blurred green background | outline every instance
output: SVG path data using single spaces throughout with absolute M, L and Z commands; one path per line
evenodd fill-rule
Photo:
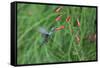
M 55 9 L 61 6 L 58 5 L 50 5 L 30 4 L 18 3 L 17 6 L 17 43 L 17 64 L 31 64 L 46 63 L 63 62 L 83 61 L 96 60 L 96 38 L 95 40 L 96 32 L 96 8 L 90 7 L 82 7 L 66 6 L 62 6 L 63 7 L 59 12 L 55 12 Z M 39 27 L 45 27 L 49 32 L 51 28 L 51 26 L 59 27 L 60 25 L 64 25 L 65 27 L 64 29 L 57 31 L 52 34 L 52 38 L 48 39 L 48 42 L 41 45 L 41 41 L 43 41 L 43 37 L 39 31 L 38 30 Z M 60 21 L 55 21 L 55 20 L 58 15 L 62 15 Z M 69 15 L 71 18 L 69 22 L 66 22 L 66 19 Z M 80 27 L 77 26 L 77 19 L 79 19 L 80 25 Z M 78 39 L 81 40 L 77 42 L 76 36 L 80 38 Z M 73 30 L 73 32 L 70 31 Z

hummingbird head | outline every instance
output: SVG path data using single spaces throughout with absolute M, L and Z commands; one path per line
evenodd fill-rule
M 52 27 L 49 33 L 50 36 L 52 33 L 54 33 L 55 29 L 55 27 Z

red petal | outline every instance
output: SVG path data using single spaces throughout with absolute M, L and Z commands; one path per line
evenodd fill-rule
M 62 6 L 61 6 L 57 8 L 56 8 L 55 12 L 59 12 L 62 8 Z
M 60 15 L 56 17 L 56 21 L 62 20 L 61 19 L 61 15 Z
M 77 18 L 77 23 L 78 27 L 80 27 L 80 23 L 78 19 Z
M 62 29 L 66 27 L 64 26 L 59 27 L 62 28 Z
M 70 21 L 70 17 L 69 15 L 66 19 L 66 22 L 69 22 Z
M 65 26 L 61 26 L 55 29 L 56 30 L 60 30 L 65 28 Z

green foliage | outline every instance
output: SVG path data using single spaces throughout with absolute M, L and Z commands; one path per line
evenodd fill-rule
M 63 7 L 60 12 L 56 13 L 54 10 L 60 6 L 54 5 L 53 6 L 47 5 L 42 5 L 24 4 L 18 4 L 17 7 L 17 39 L 18 37 L 17 44 L 18 42 L 17 47 L 17 64 L 32 64 L 45 63 L 60 62 L 64 62 L 81 61 L 96 60 L 96 41 L 91 42 L 90 40 L 86 38 L 87 36 L 95 33 L 96 35 L 96 8 L 81 7 L 63 6 Z M 66 27 L 63 29 L 55 32 L 48 41 L 48 42 L 41 45 L 41 41 L 43 41 L 43 37 L 41 35 L 38 31 L 39 26 L 40 27 L 44 27 L 49 31 L 51 28 L 51 26 L 60 27 L 58 26 L 63 25 Z M 61 20 L 57 22 L 55 20 L 58 15 L 62 15 Z M 80 35 L 80 42 L 77 42 L 76 36 Z M 71 18 L 69 22 L 66 22 L 66 19 L 69 15 Z M 79 19 L 80 25 L 80 27 L 77 26 L 77 19 Z M 70 31 L 73 30 L 73 32 Z

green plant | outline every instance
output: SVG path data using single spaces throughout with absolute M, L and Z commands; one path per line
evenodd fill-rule
M 18 4 L 17 9 L 17 14 L 18 12 L 17 19 L 17 39 L 18 37 L 17 44 L 18 42 L 17 49 L 17 63 L 20 64 L 33 64 L 44 63 L 61 62 L 66 62 L 81 61 L 96 60 L 96 40 L 92 41 L 92 43 L 90 39 L 87 38 L 92 34 L 96 35 L 96 8 L 81 7 L 63 6 L 51 5 L 53 6 L 47 5 L 42 5 L 24 4 Z M 53 34 L 51 39 L 49 39 L 47 43 L 44 43 L 40 48 L 40 42 L 43 38 L 39 32 L 38 33 L 38 28 L 42 26 L 43 26 L 49 31 L 52 27 L 56 26 L 55 27 L 65 26 L 63 27 L 65 28 L 57 31 Z M 56 18 L 60 15 L 61 15 L 59 19 L 57 21 Z M 60 10 L 57 10 L 58 9 Z

